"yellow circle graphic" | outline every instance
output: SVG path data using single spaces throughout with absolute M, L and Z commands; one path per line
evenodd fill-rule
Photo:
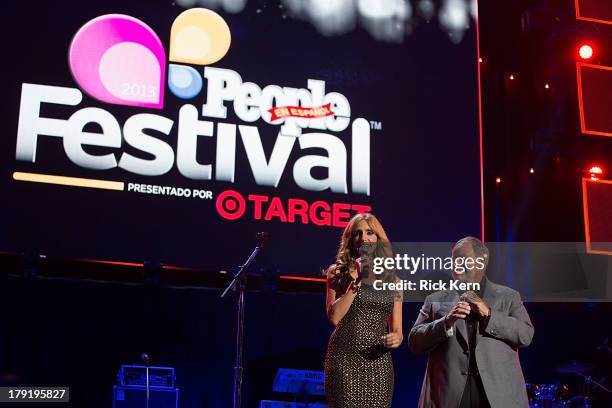
M 200 65 L 207 65 L 215 63 L 225 56 L 231 44 L 231 34 L 228 25 L 221 16 L 213 11 L 202 8 L 194 8 L 185 11 L 178 16 L 173 23 L 171 31 L 169 61 Z

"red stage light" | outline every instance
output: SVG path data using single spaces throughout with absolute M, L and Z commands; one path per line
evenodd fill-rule
M 588 172 L 592 181 L 597 181 L 603 176 L 604 172 L 602 167 L 598 165 L 593 165 L 589 168 Z
M 602 175 L 603 174 L 603 170 L 600 166 L 596 165 L 591 167 L 590 166 L 589 173 L 594 174 Z
M 591 58 L 593 55 L 593 49 L 590 45 L 586 44 L 580 46 L 579 51 L 579 56 L 583 59 L 587 60 Z

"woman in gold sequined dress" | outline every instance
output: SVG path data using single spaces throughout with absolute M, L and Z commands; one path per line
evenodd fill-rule
M 388 238 L 379 221 L 371 214 L 365 213 L 354 216 L 344 230 L 335 263 L 327 269 L 327 291 L 326 306 L 328 320 L 336 327 L 330 338 L 325 359 L 325 384 L 327 399 L 330 408 L 390 408 L 392 399 L 394 379 L 394 373 L 390 350 L 399 347 L 403 339 L 402 330 L 402 294 L 374 290 L 372 284 L 374 279 L 392 282 L 397 280 L 392 271 L 385 271 L 381 276 L 363 272 L 372 270 L 371 258 L 392 256 Z M 361 252 L 369 255 L 360 257 Z

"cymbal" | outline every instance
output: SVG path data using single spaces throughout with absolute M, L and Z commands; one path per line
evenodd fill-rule
M 567 374 L 576 373 L 580 373 L 588 371 L 593 369 L 593 364 L 586 362 L 574 360 L 570 363 L 564 364 L 557 366 L 556 371 L 559 373 L 569 373 Z

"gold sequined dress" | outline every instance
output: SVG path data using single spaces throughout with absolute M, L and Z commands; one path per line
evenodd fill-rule
M 391 408 L 394 380 L 394 373 L 390 350 L 384 346 L 381 337 L 388 333 L 388 319 L 393 307 L 393 297 L 386 291 L 378 291 L 363 282 L 355 298 L 346 314 L 336 327 L 330 338 L 325 359 L 325 388 L 329 408 Z

